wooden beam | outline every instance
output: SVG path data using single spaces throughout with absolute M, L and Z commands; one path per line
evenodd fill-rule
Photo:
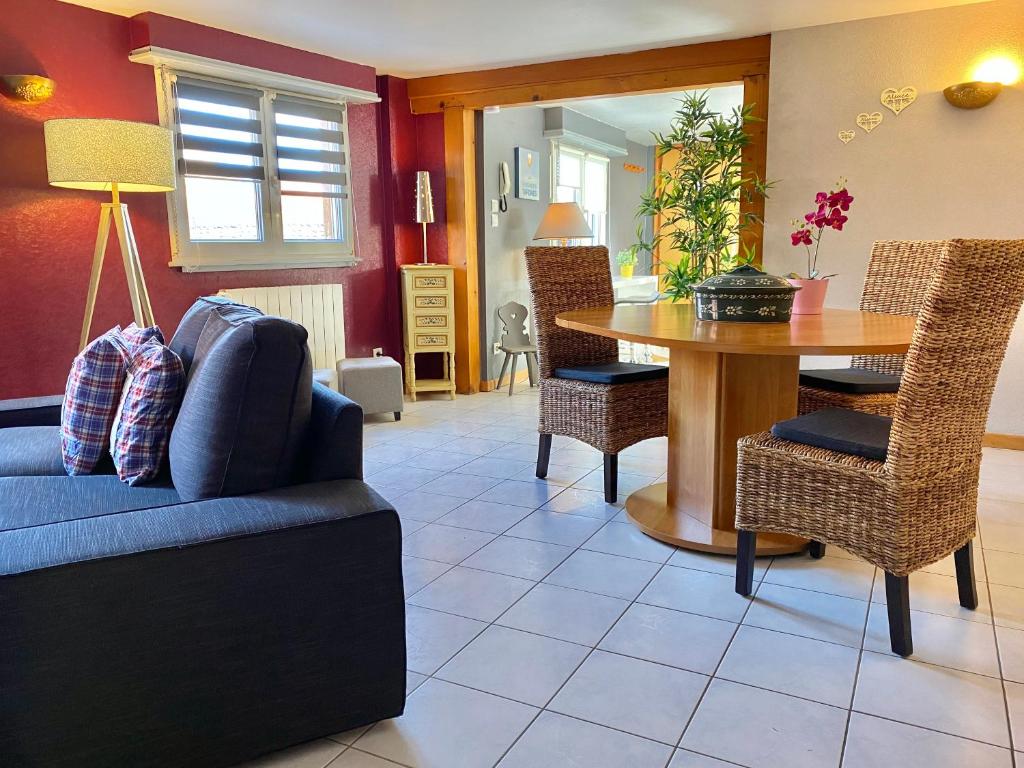
M 455 309 L 455 376 L 457 393 L 474 394 L 480 391 L 479 308 L 476 190 L 475 125 L 473 110 L 456 106 L 444 109 L 444 130 L 446 181 L 448 260 L 454 268 Z
M 770 54 L 770 35 L 742 39 L 681 46 L 520 66 L 418 78 L 408 81 L 408 88 L 412 111 L 417 114 L 442 111 L 451 105 L 480 110 L 487 105 L 510 106 L 543 101 L 691 88 L 743 81 L 745 77 L 767 74 Z
M 769 77 L 766 73 L 743 77 L 743 105 L 753 107 L 753 116 L 758 117 L 757 121 L 748 122 L 746 129 L 751 139 L 750 144 L 745 148 L 742 158 L 745 174 L 753 174 L 762 180 L 766 180 L 768 101 L 769 93 Z M 745 252 L 742 248 L 752 248 L 755 253 L 755 264 L 761 267 L 763 255 L 763 223 L 754 223 L 741 233 L 741 254 Z M 756 214 L 762 221 L 765 213 L 765 199 L 757 194 L 752 200 L 741 199 L 740 208 L 741 215 L 748 213 Z

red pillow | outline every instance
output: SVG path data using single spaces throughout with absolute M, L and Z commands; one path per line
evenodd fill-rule
M 160 474 L 166 460 L 171 429 L 185 389 L 185 374 L 181 358 L 153 337 L 142 344 L 132 344 L 119 335 L 113 342 L 125 364 L 126 378 L 116 416 L 109 435 L 111 455 L 119 478 L 131 486 L 154 479 Z
M 140 344 L 154 337 L 162 343 L 163 337 L 159 327 L 139 328 L 133 323 L 124 330 L 116 326 L 90 343 L 74 360 L 68 379 L 62 408 L 61 429 L 62 456 L 65 469 L 69 475 L 82 475 L 91 473 L 106 452 L 125 377 L 125 366 L 121 354 L 112 342 L 113 338 L 123 336 L 130 345 Z
M 91 473 L 106 449 L 124 378 L 124 364 L 120 354 L 111 341 L 121 330 L 119 325 L 95 339 L 75 357 L 67 382 L 61 421 L 61 444 L 64 467 L 69 475 L 79 475 Z

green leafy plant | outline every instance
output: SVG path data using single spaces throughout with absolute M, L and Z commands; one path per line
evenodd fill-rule
M 616 256 L 616 261 L 619 266 L 635 266 L 639 260 L 637 254 L 639 247 L 635 245 L 626 249 L 620 250 Z
M 637 232 L 637 247 L 653 251 L 665 240 L 679 256 L 677 263 L 669 264 L 663 278 L 664 291 L 674 301 L 692 296 L 692 285 L 753 260 L 755 252 L 741 244 L 741 233 L 750 226 L 762 223 L 761 217 L 748 210 L 740 212 L 740 203 L 766 197 L 771 184 L 759 178 L 743 160 L 743 150 L 752 142 L 745 126 L 760 119 L 753 115 L 753 105 L 735 108 L 726 116 L 709 109 L 707 92 L 688 94 L 683 98 L 666 134 L 653 133 L 659 158 L 678 151 L 678 161 L 654 175 L 649 192 L 642 197 L 636 216 L 642 220 Z M 653 216 L 660 224 L 649 243 L 643 240 L 643 220 Z

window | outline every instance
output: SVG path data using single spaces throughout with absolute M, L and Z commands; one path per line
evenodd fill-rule
M 165 94 L 176 139 L 179 185 L 173 196 L 174 264 L 186 270 L 270 268 L 354 264 L 352 214 L 350 206 L 345 104 L 295 96 L 281 92 L 188 75 L 167 73 Z
M 594 236 L 588 243 L 596 245 L 607 245 L 608 235 L 608 204 L 609 158 L 587 152 L 555 142 L 552 154 L 554 161 L 554 202 L 576 202 L 582 209 Z

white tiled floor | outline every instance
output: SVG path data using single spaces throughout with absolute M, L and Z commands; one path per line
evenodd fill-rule
M 751 602 L 733 593 L 734 560 L 678 550 L 646 537 L 626 521 L 620 505 L 603 503 L 600 453 L 576 441 L 555 437 L 548 480 L 534 479 L 536 390 L 525 390 L 510 398 L 504 392 L 411 404 L 400 423 L 376 419 L 366 426 L 366 480 L 395 505 L 403 521 L 408 629 L 409 696 L 404 717 L 280 752 L 252 764 L 264 768 L 359 768 L 415 767 L 588 768 L 889 768 L 1003 768 L 1023 762 L 1024 719 L 1024 454 L 986 449 L 979 506 L 981 540 L 975 543 L 980 605 L 974 613 L 959 607 L 951 562 L 938 563 L 911 576 L 915 656 L 906 661 L 889 654 L 883 583 L 873 567 L 833 547 L 822 561 L 799 556 L 758 562 L 756 596 Z M 620 498 L 655 480 L 665 472 L 666 441 L 652 440 L 629 449 L 620 456 Z

